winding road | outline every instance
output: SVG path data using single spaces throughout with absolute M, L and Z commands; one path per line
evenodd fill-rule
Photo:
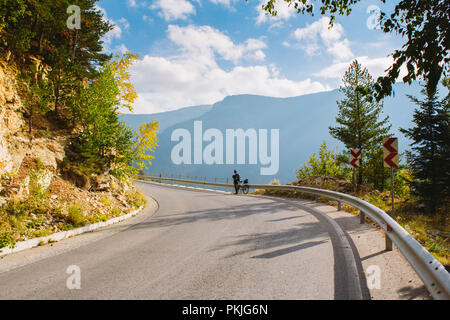
M 149 207 L 136 217 L 116 225 L 49 245 L 6 256 L 0 260 L 0 299 L 370 299 L 375 294 L 369 290 L 364 272 L 365 265 L 374 261 L 384 270 L 387 261 L 398 274 L 391 270 L 383 278 L 385 296 L 375 293 L 376 298 L 422 298 L 426 296 L 420 282 L 399 253 L 381 251 L 383 238 L 379 231 L 368 225 L 359 226 L 357 217 L 314 202 L 254 196 L 246 196 L 181 188 L 138 182 L 138 187 L 151 198 Z M 65 284 L 70 275 L 65 271 L 72 265 L 79 266 L 82 289 L 70 291 Z

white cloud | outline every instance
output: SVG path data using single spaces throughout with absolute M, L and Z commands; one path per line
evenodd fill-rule
M 211 2 L 215 4 L 220 4 L 224 5 L 228 7 L 230 7 L 231 3 L 234 0 L 208 0 Z
M 293 38 L 297 40 L 296 47 L 297 47 L 305 51 L 307 55 L 311 56 L 318 55 L 324 50 L 334 57 L 334 61 L 344 61 L 353 58 L 354 55 L 350 48 L 350 41 L 342 36 L 344 36 L 344 30 L 341 24 L 335 22 L 333 27 L 329 28 L 329 17 L 324 17 L 303 28 L 299 28 L 294 31 Z
M 369 72 L 375 79 L 380 76 L 385 74 L 385 70 L 389 68 L 392 65 L 393 61 L 392 57 L 386 57 L 370 58 L 367 56 L 361 56 L 356 58 L 363 67 L 367 68 Z M 354 59 L 343 62 L 338 62 L 331 65 L 314 74 L 316 76 L 321 78 L 332 79 L 341 79 L 349 67 L 351 63 Z M 402 68 L 400 73 L 400 77 L 406 76 L 406 69 Z
M 258 94 L 279 97 L 286 97 L 329 90 L 330 88 L 309 79 L 302 81 L 292 81 L 281 76 L 275 65 L 252 65 L 248 66 L 238 65 L 241 60 L 249 61 L 254 60 L 259 61 L 264 58 L 263 50 L 267 45 L 259 39 L 249 39 L 242 43 L 234 43 L 229 37 L 217 30 L 208 26 L 194 26 L 182 27 L 170 25 L 168 29 L 168 38 L 174 43 L 180 47 L 179 53 L 169 57 L 146 55 L 132 68 L 132 80 L 139 94 L 134 111 L 138 113 L 151 113 L 165 111 L 191 105 L 210 104 L 219 101 L 228 95 L 239 94 Z M 219 66 L 217 59 L 231 61 L 236 65 L 227 71 Z
M 118 46 L 113 49 L 112 51 L 115 52 L 122 54 L 124 54 L 128 52 L 130 52 L 130 50 L 123 44 L 122 44 Z
M 147 2 L 145 1 L 128 0 L 127 1 L 127 6 L 132 8 L 147 7 L 149 6 Z
M 179 19 L 183 20 L 187 19 L 189 15 L 196 13 L 195 7 L 189 1 L 185 0 L 156 0 L 150 7 L 150 9 L 155 10 L 159 10 L 159 15 L 167 21 L 171 21 Z
M 128 20 L 122 17 L 123 18 L 119 19 L 119 23 L 123 26 L 125 30 L 129 30 L 130 26 L 129 22 L 127 21 Z
M 242 59 L 251 59 L 262 60 L 266 57 L 262 50 L 266 48 L 266 44 L 262 41 L 258 39 L 249 39 L 244 43 L 235 45 L 230 38 L 216 29 L 209 26 L 194 26 L 180 27 L 176 25 L 169 25 L 168 30 L 168 38 L 180 47 L 185 54 L 192 56 L 196 56 L 197 60 L 202 62 L 206 65 L 215 65 L 215 57 L 216 55 L 225 60 L 232 61 L 235 63 Z
M 130 7 L 137 7 L 138 5 L 136 1 L 137 0 L 127 0 L 127 5 Z
M 290 7 L 286 1 L 279 0 L 275 2 L 275 9 L 277 12 L 277 16 L 272 16 L 262 9 L 263 5 L 267 4 L 267 0 L 260 0 L 259 4 L 256 8 L 258 15 L 256 19 L 256 23 L 259 24 L 267 22 L 270 22 L 276 25 L 281 25 L 283 21 L 286 21 L 295 16 L 297 12 L 295 8 L 291 5 Z
M 143 15 L 142 17 L 143 21 L 147 22 L 148 23 L 152 23 L 154 20 L 148 16 L 147 15 Z

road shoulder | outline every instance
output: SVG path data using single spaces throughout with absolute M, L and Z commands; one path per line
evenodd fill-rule
M 375 223 L 360 224 L 360 218 L 344 211 L 337 211 L 334 207 L 309 200 L 289 199 L 267 196 L 263 197 L 277 198 L 300 204 L 305 205 L 320 211 L 338 223 L 349 239 L 350 246 L 352 244 L 353 253 L 358 264 L 359 271 L 363 274 L 362 281 L 362 286 L 366 286 L 370 293 L 370 299 L 377 300 L 428 300 L 432 299 L 422 281 L 410 264 L 394 244 L 392 251 L 385 251 L 385 237 L 384 232 L 377 227 Z
M 99 228 L 93 231 L 89 231 L 57 242 L 36 247 L 0 257 L 0 274 L 6 272 L 25 266 L 29 264 L 61 254 L 89 244 L 95 242 L 123 231 L 151 217 L 157 213 L 159 206 L 156 200 L 147 196 L 147 205 L 141 212 L 130 218 L 115 224 Z

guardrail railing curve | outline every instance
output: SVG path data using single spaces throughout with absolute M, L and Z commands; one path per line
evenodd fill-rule
M 419 276 L 434 299 L 441 300 L 450 300 L 450 274 L 440 262 L 435 258 L 416 240 L 391 217 L 387 213 L 375 206 L 361 199 L 350 195 L 329 190 L 299 186 L 283 185 L 255 185 L 249 185 L 249 189 L 279 190 L 303 193 L 330 198 L 338 201 L 338 206 L 340 211 L 342 201 L 360 210 L 361 214 L 361 223 L 365 222 L 365 215 L 367 215 L 385 231 L 386 239 L 386 250 L 392 250 L 392 242 L 395 244 Z M 227 188 L 233 188 L 233 184 L 212 182 L 207 182 L 207 177 L 199 177 L 202 181 L 191 180 L 176 178 L 171 178 L 159 176 L 138 176 L 138 179 L 160 182 L 164 181 L 178 183 L 188 185 L 199 185 Z M 216 182 L 218 178 L 213 178 Z

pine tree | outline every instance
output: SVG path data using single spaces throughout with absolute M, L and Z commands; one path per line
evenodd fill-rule
M 420 197 L 430 213 L 435 213 L 438 208 L 442 205 L 449 196 L 450 154 L 449 146 L 450 142 L 449 131 L 449 100 L 448 96 L 442 101 L 438 101 L 438 90 L 428 90 L 427 85 L 421 91 L 425 99 L 421 100 L 412 96 L 408 96 L 417 106 L 413 117 L 414 127 L 409 129 L 401 129 L 405 136 L 411 139 L 412 151 L 407 153 L 410 164 L 412 168 L 415 179 L 412 184 L 413 192 Z
M 35 57 L 43 64 L 47 65 L 50 71 L 45 75 L 49 81 L 46 85 L 47 97 L 60 119 L 68 120 L 68 115 L 72 116 L 72 123 L 76 122 L 79 111 L 74 103 L 74 97 L 79 94 L 83 79 L 95 79 L 98 75 L 99 66 L 110 60 L 111 56 L 103 52 L 102 37 L 114 27 L 103 18 L 101 13 L 95 5 L 96 0 L 42 0 L 38 1 L 20 0 L 5 0 L 0 2 L 0 48 L 13 53 L 13 57 L 22 64 L 25 64 L 23 77 L 33 79 L 36 75 L 35 71 L 28 72 L 27 63 L 32 65 L 30 58 Z M 81 13 L 81 29 L 70 30 L 67 26 L 68 13 L 67 8 L 71 5 L 76 5 L 80 7 Z M 36 84 L 30 82 L 30 86 Z M 40 91 L 43 86 L 39 86 Z
M 391 127 L 388 123 L 388 116 L 380 121 L 383 105 L 375 100 L 372 93 L 374 85 L 374 80 L 366 68 L 363 68 L 356 59 L 352 63 L 342 79 L 343 85 L 340 90 L 346 97 L 342 100 L 337 102 L 339 110 L 336 120 L 338 126 L 329 128 L 331 136 L 343 142 L 348 150 L 358 148 L 362 150 L 361 167 L 367 166 L 367 163 L 371 164 L 370 155 L 378 155 L 381 144 L 382 138 L 387 135 Z M 358 186 L 363 183 L 364 170 L 358 170 Z M 381 174 L 385 174 L 383 169 Z
M 442 171 L 441 180 L 442 178 L 442 184 L 444 187 L 443 193 L 447 200 L 450 201 L 450 134 L 450 79 L 446 78 L 443 82 L 443 85 L 448 89 L 447 96 L 442 100 L 441 107 L 438 111 L 439 120 L 438 125 L 438 142 L 437 142 L 440 147 L 438 150 L 438 156 L 440 163 L 440 167 Z

